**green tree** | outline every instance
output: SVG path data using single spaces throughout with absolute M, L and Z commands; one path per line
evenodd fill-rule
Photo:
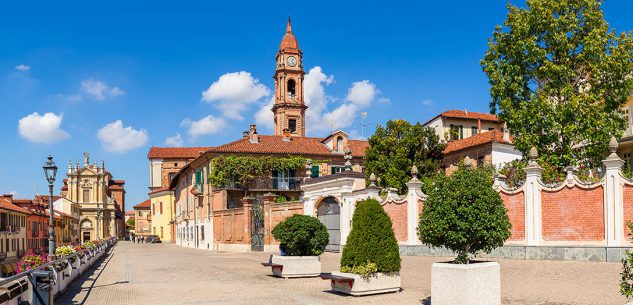
M 323 253 L 329 240 L 329 235 L 327 229 L 317 218 L 305 215 L 298 214 L 289 217 L 275 226 L 272 231 L 273 237 L 277 240 L 284 246 L 286 251 L 289 256 L 317 256 Z
M 418 228 L 418 233 L 421 241 L 428 245 L 436 247 L 444 247 L 458 253 L 455 263 L 469 264 L 470 254 L 474 255 L 479 251 L 489 252 L 502 245 L 510 236 L 511 224 L 502 200 L 498 192 L 493 189 L 493 180 L 491 176 L 491 170 L 487 168 L 467 168 L 462 166 L 450 176 L 435 180 L 435 186 L 429 193 L 424 205 Z
M 135 226 L 135 220 L 133 219 L 128 219 L 126 223 L 128 225 L 126 226 L 133 227 Z
M 620 137 L 625 129 L 626 119 L 620 114 L 620 108 L 627 100 L 633 87 L 633 40 L 630 33 L 616 34 L 605 21 L 600 0 L 528 0 L 526 9 L 508 5 L 509 12 L 503 26 L 497 26 L 489 43 L 489 48 L 481 63 L 491 86 L 491 110 L 507 123 L 515 139 L 515 146 L 527 156 L 532 145 L 538 149 L 540 160 L 560 168 L 581 163 L 595 166 L 607 153 L 609 139 L 613 136 Z
M 398 244 L 393 229 L 391 220 L 384 210 L 381 204 L 376 199 L 368 199 L 357 203 L 352 220 L 352 228 L 343 251 L 341 259 L 341 271 L 346 272 L 359 273 L 365 276 L 374 272 L 391 273 L 400 271 L 401 263 Z M 369 266 L 373 266 L 373 268 L 366 268 Z
M 365 151 L 364 167 L 366 172 L 376 174 L 380 179 L 378 185 L 382 187 L 390 187 L 397 188 L 400 193 L 406 192 L 406 184 L 411 178 L 411 166 L 416 165 L 421 176 L 429 176 L 437 173 L 446 144 L 442 144 L 432 128 L 424 128 L 420 123 L 412 124 L 404 120 L 389 120 L 385 127 L 378 125 L 376 131 L 369 139 L 369 148 Z

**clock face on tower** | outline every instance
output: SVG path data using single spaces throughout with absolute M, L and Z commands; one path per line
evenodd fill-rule
M 289 56 L 287 60 L 287 64 L 292 67 L 296 66 L 297 62 L 297 61 L 296 57 L 293 56 Z

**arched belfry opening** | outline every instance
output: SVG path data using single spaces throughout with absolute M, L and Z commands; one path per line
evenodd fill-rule
M 288 92 L 289 96 L 293 98 L 295 97 L 296 93 L 296 83 L 294 79 L 289 79 L 287 84 Z

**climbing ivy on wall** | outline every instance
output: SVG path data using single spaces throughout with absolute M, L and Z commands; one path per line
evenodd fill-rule
M 307 158 L 296 156 L 288 156 L 283 158 L 268 156 L 219 156 L 211 159 L 211 167 L 209 175 L 209 183 L 214 187 L 226 187 L 233 183 L 246 191 L 248 185 L 255 177 L 268 176 L 274 171 L 297 170 L 301 170 L 306 166 Z

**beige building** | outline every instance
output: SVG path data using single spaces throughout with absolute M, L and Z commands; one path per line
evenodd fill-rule
M 80 208 L 80 238 L 82 242 L 114 236 L 124 237 L 125 231 L 124 215 L 125 207 L 125 199 L 124 180 L 114 180 L 111 174 L 105 168 L 104 161 L 99 167 L 95 161 L 91 166 L 89 159 L 89 153 L 84 153 L 84 165 L 80 167 L 78 162 L 73 166 L 69 160 L 67 172 L 67 177 L 62 188 L 62 197 L 79 204 Z
M 133 207 L 135 212 L 135 236 L 146 236 L 151 235 L 151 223 L 152 217 L 150 209 L 151 204 L 151 200 L 148 199 L 138 204 Z
M 499 167 L 508 162 L 522 158 L 522 154 L 513 145 L 509 132 L 504 123 L 493 114 L 474 112 L 470 112 L 466 110 L 449 110 L 439 114 L 427 122 L 422 126 L 433 128 L 441 141 L 447 142 L 447 146 L 444 152 L 444 156 L 440 165 L 448 175 L 456 170 L 459 163 L 467 156 L 471 159 L 474 165 L 490 164 Z

